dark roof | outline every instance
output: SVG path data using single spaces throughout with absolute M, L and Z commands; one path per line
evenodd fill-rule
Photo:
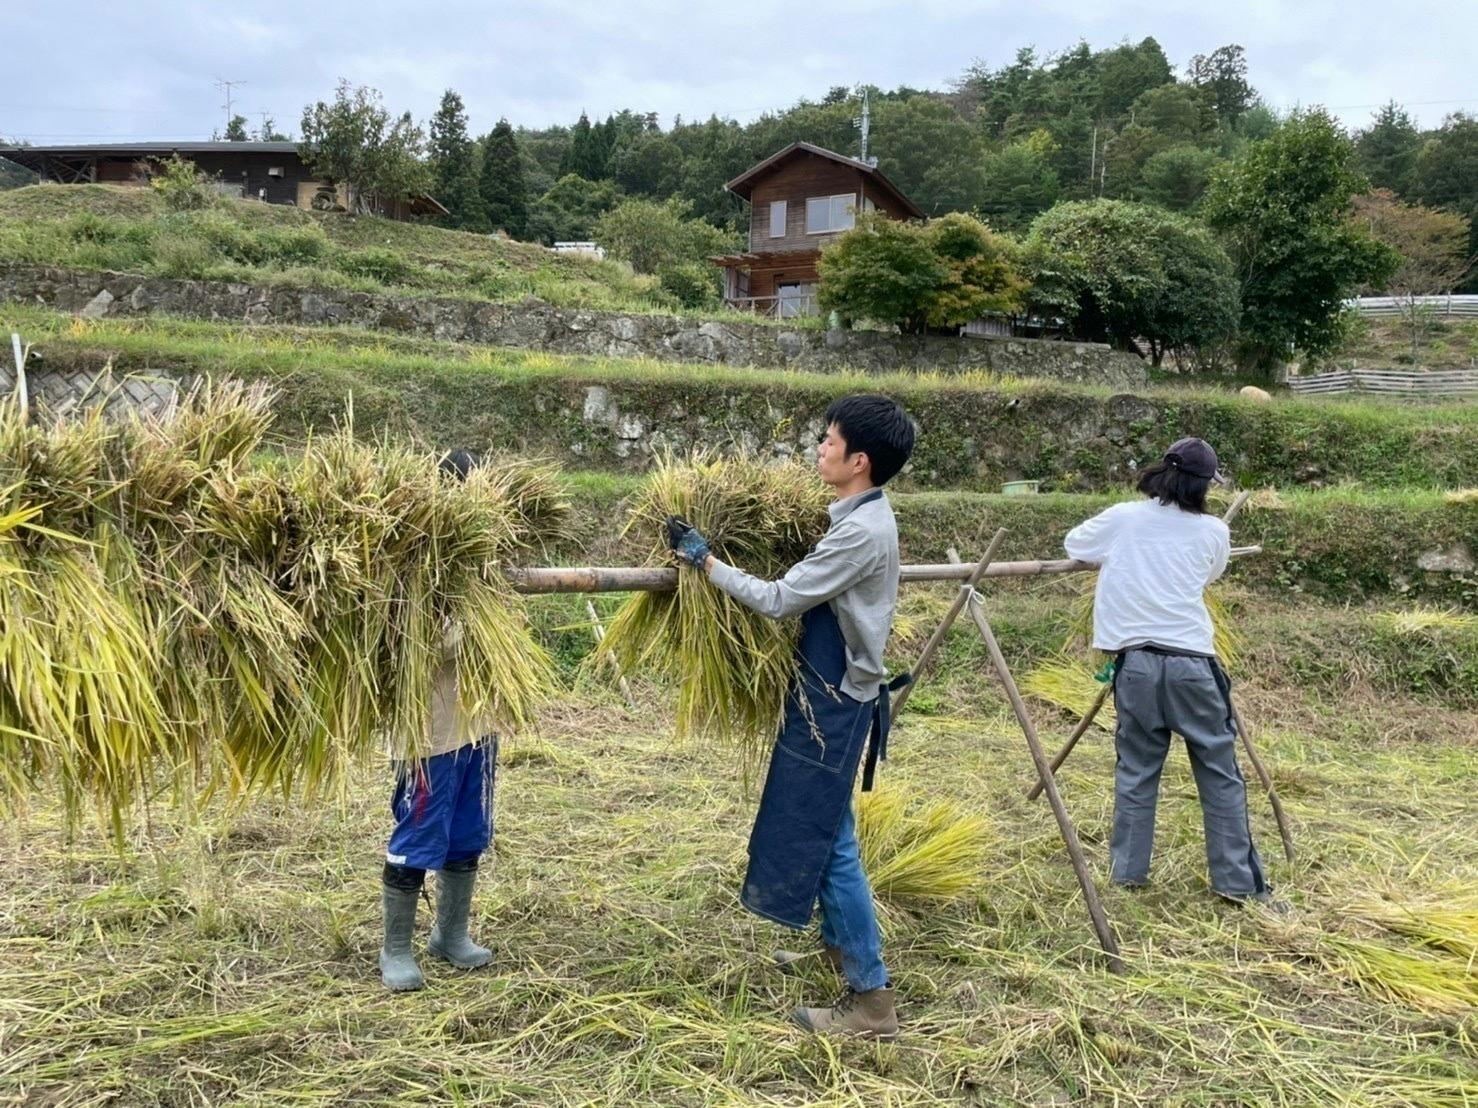
M 11 158 L 18 153 L 30 153 L 54 156 L 82 156 L 115 155 L 119 156 L 182 153 L 221 153 L 225 152 L 268 153 L 296 153 L 299 144 L 291 141 L 247 141 L 235 142 L 219 141 L 201 142 L 197 141 L 167 142 L 86 144 L 78 145 L 44 145 L 0 146 L 0 156 Z
M 875 166 L 851 157 L 805 142 L 798 141 L 793 143 L 755 165 L 726 184 L 725 188 L 748 201 L 758 179 L 799 153 L 818 156 L 855 169 L 869 176 L 893 196 L 912 218 L 924 218 L 924 212 L 895 184 Z

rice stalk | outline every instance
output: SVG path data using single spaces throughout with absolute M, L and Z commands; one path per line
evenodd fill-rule
M 1423 1010 L 1447 1014 L 1461 1014 L 1478 1008 L 1478 973 L 1471 962 L 1423 951 L 1402 951 L 1377 942 L 1333 934 L 1320 937 L 1316 957 L 1327 969 L 1348 979 L 1365 991 L 1406 1003 Z
M 757 767 L 777 732 L 787 690 L 795 672 L 796 620 L 774 621 L 750 611 L 713 586 L 703 574 L 683 569 L 676 592 L 636 594 L 626 602 L 610 622 L 605 641 L 623 671 L 649 673 L 672 680 L 677 686 L 676 733 L 679 740 L 699 738 L 735 746 L 747 771 Z M 674 565 L 663 524 L 668 515 L 681 515 L 703 532 L 717 558 L 766 580 L 777 578 L 804 557 L 826 529 L 828 494 L 809 468 L 797 462 L 771 464 L 749 455 L 728 458 L 699 454 L 685 460 L 661 459 L 636 497 L 626 531 L 649 538 L 647 565 Z
M 1434 632 L 1459 632 L 1478 629 L 1478 615 L 1462 613 L 1455 609 L 1437 609 L 1417 607 L 1408 610 L 1377 613 L 1376 619 L 1383 626 L 1397 635 L 1414 637 L 1428 635 Z
M 1020 680 L 1021 692 L 1067 711 L 1080 719 L 1088 713 L 1104 686 L 1096 680 L 1093 670 L 1082 662 L 1062 654 L 1058 654 L 1038 664 Z M 1095 719 L 1095 726 L 1108 731 L 1113 731 L 1115 724 L 1114 708 L 1111 696 L 1101 707 Z
M 857 831 L 863 865 L 875 893 L 899 906 L 938 904 L 960 899 L 974 893 L 983 882 L 986 855 L 995 837 L 991 827 L 983 817 L 962 813 L 957 805 L 946 800 L 914 804 L 904 792 L 889 789 L 857 794 L 856 806 Z

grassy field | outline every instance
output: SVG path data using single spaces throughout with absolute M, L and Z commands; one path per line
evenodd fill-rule
M 1222 905 L 1207 894 L 1193 782 L 1178 751 L 1163 782 L 1155 883 L 1148 891 L 1106 893 L 1129 971 L 1116 977 L 1104 969 L 1047 807 L 1022 799 L 1028 764 L 1020 737 L 962 630 L 901 724 L 880 786 L 916 799 L 945 797 L 991 821 L 994 842 L 974 896 L 943 910 L 884 905 L 888 954 L 900 992 L 905 1038 L 889 1046 L 816 1041 L 784 1022 L 792 1006 L 830 996 L 838 985 L 818 964 L 794 979 L 770 971 L 765 955 L 784 935 L 740 910 L 736 896 L 751 808 L 725 751 L 672 746 L 665 696 L 639 681 L 636 712 L 585 680 L 510 750 L 500 778 L 496 854 L 474 910 L 477 932 L 496 952 L 492 968 L 468 976 L 428 962 L 428 989 L 392 997 L 376 981 L 378 867 L 386 820 L 386 771 L 373 766 L 337 806 L 263 800 L 229 820 L 215 810 L 185 820 L 162 810 L 121 854 L 88 828 L 68 834 L 46 797 L 3 831 L 9 870 L 0 925 L 0 1101 L 20 1104 L 267 1104 L 432 1102 L 458 1104 L 1290 1104 L 1465 1105 L 1478 1103 L 1478 847 L 1473 838 L 1478 745 L 1471 714 L 1348 679 L 1301 678 L 1283 643 L 1343 617 L 1338 609 L 1261 607 L 1246 600 L 1239 621 L 1259 641 L 1243 655 L 1241 696 L 1293 820 L 1300 859 L 1284 864 L 1263 795 L 1253 786 L 1251 814 L 1272 878 L 1294 909 L 1286 916 Z M 1111 744 L 1095 731 L 1063 770 L 1063 789 L 1096 872 L 1103 874 L 1110 812 Z M 991 592 L 990 613 L 1018 661 L 1066 620 L 1068 593 L 1061 584 Z M 949 594 L 909 591 L 898 657 L 913 653 Z M 587 634 L 556 601 L 548 616 L 571 667 Z M 1046 741 L 1060 740 L 1070 721 L 1038 705 Z
M 634 276 L 628 266 L 481 235 L 372 217 L 305 211 L 289 206 L 225 199 L 208 210 L 172 212 L 152 190 L 104 185 L 55 186 L 40 185 L 0 192 L 0 261 L 141 273 L 165 277 L 244 281 L 508 301 L 531 295 L 558 305 L 645 311 L 668 310 L 676 307 L 651 278 Z
M 1478 320 L 1436 317 L 1432 319 L 1429 332 L 1425 335 L 1415 358 L 1412 353 L 1410 328 L 1399 319 L 1358 319 L 1332 361 L 1343 367 L 1353 362 L 1361 367 L 1372 369 L 1415 365 L 1426 368 L 1469 368 L 1478 357 Z

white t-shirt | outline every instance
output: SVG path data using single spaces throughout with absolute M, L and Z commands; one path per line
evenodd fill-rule
M 1228 525 L 1214 515 L 1193 513 L 1148 498 L 1114 505 L 1070 531 L 1064 543 L 1069 557 L 1101 565 L 1095 594 L 1093 646 L 1111 652 L 1149 643 L 1197 654 L 1214 655 L 1212 623 L 1203 599 L 1204 588 L 1222 574 L 1229 560 L 1230 542 Z

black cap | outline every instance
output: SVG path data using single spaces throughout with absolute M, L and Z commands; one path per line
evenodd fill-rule
M 1227 484 L 1226 480 L 1218 470 L 1218 460 L 1214 449 L 1204 440 L 1192 436 L 1177 441 L 1169 448 L 1164 456 L 1166 462 L 1190 475 L 1205 478 L 1220 484 Z

